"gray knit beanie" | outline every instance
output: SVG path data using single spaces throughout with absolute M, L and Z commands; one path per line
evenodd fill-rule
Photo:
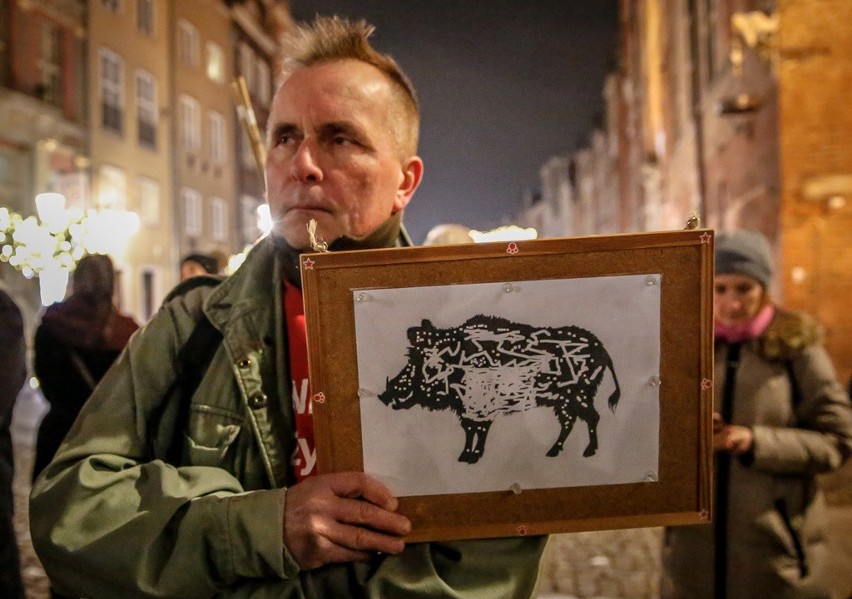
M 739 274 L 748 276 L 758 281 L 765 289 L 769 287 L 772 276 L 772 262 L 770 248 L 768 241 L 762 234 L 755 231 L 742 230 L 717 234 L 715 238 L 715 274 Z

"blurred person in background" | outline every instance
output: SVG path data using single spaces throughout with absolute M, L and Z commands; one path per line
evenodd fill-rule
M 826 556 L 824 497 L 815 480 L 815 475 L 837 470 L 852 452 L 852 411 L 848 395 L 836 378 L 835 370 L 822 343 L 822 331 L 815 320 L 806 314 L 785 310 L 773 302 L 768 291 L 773 273 L 769 245 L 765 237 L 756 232 L 742 230 L 717 235 L 715 250 L 716 264 L 714 281 L 715 385 L 713 444 L 716 457 L 714 515 L 712 525 L 675 527 L 666 530 L 663 555 L 664 577 L 661 587 L 664 598 L 830 598 Z
M 20 561 L 13 520 L 14 500 L 12 483 L 14 474 L 13 447 L 10 428 L 15 400 L 26 379 L 26 356 L 23 321 L 21 311 L 6 291 L 0 285 L 0 368 L 2 372 L 0 379 L 0 597 L 12 599 L 24 599 L 24 588 L 20 573 Z
M 214 275 L 220 272 L 219 260 L 213 255 L 197 253 L 186 255 L 181 261 L 180 268 L 180 281 L 183 281 L 194 276 L 211 274 Z
M 115 280 L 112 260 L 107 255 L 87 255 L 82 258 L 73 274 L 71 295 L 65 301 L 48 306 L 35 335 L 35 372 L 50 408 L 39 425 L 33 471 L 33 481 L 52 459 L 83 405 L 97 384 L 121 352 L 138 325 L 131 317 L 121 313 L 114 304 Z

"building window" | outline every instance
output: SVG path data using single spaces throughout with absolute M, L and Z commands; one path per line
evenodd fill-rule
M 189 151 L 197 151 L 200 146 L 200 109 L 198 101 L 188 96 L 181 96 L 180 101 L 180 121 L 181 143 L 183 148 Z
M 121 0 L 101 0 L 101 5 L 108 11 L 117 14 L 121 12 L 122 8 L 122 4 Z
M 127 194 L 126 177 L 124 170 L 120 168 L 109 165 L 102 165 L 99 171 L 99 190 L 97 204 L 98 209 L 104 209 L 125 210 Z
M 242 239 L 240 240 L 243 245 L 254 243 L 261 234 L 261 230 L 258 224 L 258 208 L 263 204 L 262 200 L 253 197 L 248 195 L 243 195 L 240 199 L 239 207 L 240 213 L 240 219 L 239 228 Z
M 180 20 L 178 28 L 178 52 L 181 63 L 187 66 L 196 67 L 199 62 L 199 36 L 197 28 L 185 20 Z
M 271 98 L 271 73 L 269 65 L 262 60 L 258 60 L 257 65 L 257 95 L 261 103 L 265 106 L 269 105 Z
M 228 220 L 227 207 L 226 201 L 222 198 L 218 197 L 211 198 L 211 234 L 214 240 L 222 242 L 227 241 Z
M 137 0 L 137 27 L 140 32 L 151 37 L 154 32 L 154 8 L 155 10 L 154 0 Z
M 182 197 L 184 208 L 184 232 L 187 236 L 194 237 L 200 236 L 202 232 L 202 198 L 199 191 L 189 188 L 182 189 Z
M 146 177 L 140 176 L 137 180 L 137 210 L 141 222 L 152 229 L 160 225 L 160 188 L 159 184 L 156 180 Z
M 107 130 L 119 134 L 123 134 L 123 73 L 124 69 L 123 60 L 116 54 L 106 49 L 100 49 L 100 82 L 102 127 Z
M 206 73 L 208 78 L 213 81 L 220 83 L 225 82 L 225 62 L 223 48 L 214 42 L 207 42 L 206 47 Z
M 156 309 L 155 305 L 156 271 L 150 268 L 144 268 L 141 272 L 141 288 L 142 294 L 141 303 L 143 320 L 147 321 L 152 317 Z
M 41 99 L 52 104 L 59 105 L 62 99 L 59 33 L 54 23 L 44 22 L 41 27 L 40 36 L 40 43 L 38 61 L 39 79 L 38 94 Z
M 209 126 L 209 149 L 211 161 L 216 164 L 221 164 L 225 162 L 225 119 L 219 112 L 210 112 L 208 116 Z
M 241 42 L 238 47 L 238 54 L 240 74 L 244 77 L 249 93 L 255 93 L 256 79 L 256 64 L 257 60 L 254 50 L 246 42 Z
M 139 70 L 136 77 L 137 95 L 138 144 L 156 150 L 157 142 L 157 131 L 158 117 L 156 89 L 156 80 L 150 72 Z

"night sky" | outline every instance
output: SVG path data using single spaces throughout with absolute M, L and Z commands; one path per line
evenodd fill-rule
M 552 155 L 569 153 L 582 146 L 604 108 L 602 93 L 605 74 L 613 68 L 617 28 L 617 0 L 354 0 L 291 0 L 292 13 L 297 20 L 310 20 L 316 13 L 365 18 L 377 28 L 372 40 L 377 48 L 394 56 L 412 80 L 419 94 L 422 118 L 419 154 L 425 162 L 424 180 L 406 212 L 405 223 L 415 243 L 421 243 L 429 229 L 438 223 L 457 222 L 478 229 L 492 228 L 517 211 L 524 189 L 538 189 L 538 169 Z

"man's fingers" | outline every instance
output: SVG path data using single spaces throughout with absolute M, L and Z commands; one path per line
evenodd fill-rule
M 405 546 L 404 541 L 399 537 L 386 534 L 367 528 L 345 524 L 339 522 L 330 527 L 326 533 L 326 539 L 340 548 L 356 552 L 364 552 L 369 555 L 379 552 L 391 554 L 397 554 L 402 552 Z
M 410 521 L 405 516 L 389 511 L 371 503 L 358 499 L 341 499 L 337 506 L 335 518 L 338 522 L 355 525 L 399 536 L 403 536 L 409 533 L 411 529 Z
M 398 500 L 385 485 L 363 473 L 357 472 L 343 472 L 329 475 L 329 488 L 339 497 L 362 498 L 386 510 L 395 511 L 398 507 Z

